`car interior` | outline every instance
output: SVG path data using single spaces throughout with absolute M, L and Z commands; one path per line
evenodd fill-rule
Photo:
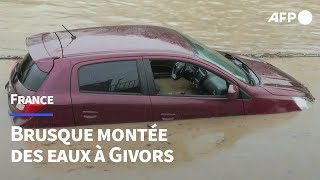
M 171 60 L 151 60 L 151 66 L 158 95 L 159 95 L 196 96 L 202 95 L 206 96 L 225 97 L 227 96 L 228 82 L 217 75 L 207 70 L 192 64 L 188 63 Z

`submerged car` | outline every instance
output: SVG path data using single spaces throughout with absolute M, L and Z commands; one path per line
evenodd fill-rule
M 114 26 L 80 29 L 38 34 L 25 39 L 28 51 L 26 56 L 14 66 L 6 87 L 10 98 L 10 94 L 17 94 L 21 96 L 54 96 L 54 105 L 25 104 L 22 109 L 18 104 L 9 104 L 10 113 L 52 113 L 54 116 L 42 117 L 12 117 L 14 125 L 26 127 L 48 127 L 86 125 L 93 124 L 172 120 L 240 115 L 289 112 L 308 108 L 310 102 L 314 99 L 308 89 L 295 79 L 267 62 L 249 57 L 213 50 L 188 36 L 168 28 L 152 26 L 129 25 L 131 26 Z

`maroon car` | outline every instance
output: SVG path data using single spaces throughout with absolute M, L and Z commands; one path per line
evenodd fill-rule
M 294 111 L 308 108 L 310 102 L 314 99 L 308 89 L 295 79 L 277 68 L 263 61 L 247 57 L 224 52 L 216 52 L 188 36 L 171 29 L 153 26 L 134 26 L 125 26 L 99 27 L 38 34 L 26 39 L 28 54 L 14 66 L 6 87 L 9 95 L 9 106 L 11 113 L 52 113 L 53 116 L 40 117 L 36 116 L 29 117 L 17 116 L 12 117 L 14 125 L 26 127 L 47 127 L 130 122 L 172 120 L 238 115 L 276 113 Z M 54 105 L 32 104 L 10 104 L 10 94 L 17 94 L 21 96 L 54 96 Z

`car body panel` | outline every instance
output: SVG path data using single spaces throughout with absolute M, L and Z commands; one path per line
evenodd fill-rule
M 151 96 L 153 120 L 157 121 L 164 120 L 175 120 L 184 119 L 203 118 L 225 116 L 240 115 L 244 114 L 242 99 L 232 100 L 225 98 L 198 97 L 186 97 L 180 96 L 182 97 L 174 96 Z
M 133 25 L 129 26 L 110 26 L 79 29 L 69 30 L 77 37 L 73 41 L 70 34 L 66 31 L 60 31 L 53 33 L 48 33 L 38 34 L 27 38 L 27 47 L 32 57 L 36 60 L 51 57 L 67 57 L 79 55 L 103 53 L 103 54 L 119 52 L 148 52 L 152 51 L 163 52 L 176 52 L 182 54 L 193 54 L 192 48 L 188 42 L 186 41 L 184 37 L 174 30 L 162 27 L 138 25 Z
M 251 68 L 259 78 L 260 80 L 260 86 L 261 86 L 269 92 L 274 95 L 285 96 L 307 96 L 311 99 L 313 99 L 309 90 L 302 84 L 294 78 L 293 77 L 274 66 L 264 61 L 244 56 L 239 56 L 239 55 L 235 57 L 237 57 L 243 62 Z
M 97 124 L 112 123 L 134 122 L 145 121 L 151 120 L 151 107 L 150 96 L 142 94 L 138 95 L 134 94 L 106 93 L 82 93 L 79 91 L 78 74 L 78 69 L 82 66 L 98 63 L 116 61 L 124 60 L 139 61 L 141 62 L 141 57 L 137 56 L 135 57 L 133 56 L 129 58 L 104 58 L 96 60 L 79 62 L 73 66 L 72 70 L 71 85 L 71 94 L 73 107 L 74 117 L 77 125 Z M 141 81 L 145 82 L 142 77 L 140 80 Z
M 49 76 L 46 77 L 46 78 L 37 92 L 34 92 L 27 89 L 17 80 L 13 81 L 9 80 L 9 87 L 10 91 L 8 95 L 9 105 L 11 113 L 15 113 L 15 104 L 10 106 L 10 94 L 16 94 L 26 96 L 54 96 L 54 105 L 47 105 L 38 113 L 52 113 L 55 115 L 52 117 L 32 117 L 27 119 L 19 117 L 13 117 L 14 124 L 21 126 L 30 128 L 37 127 L 50 127 L 71 126 L 75 125 L 74 120 L 72 109 L 72 104 L 70 94 L 70 78 L 63 78 L 66 77 L 71 77 L 71 70 L 70 63 L 65 61 L 55 61 L 54 67 L 51 71 Z
M 260 86 L 254 86 L 246 85 L 242 87 L 245 91 L 250 93 L 250 99 L 243 99 L 245 114 L 250 115 L 261 114 L 280 113 L 287 112 L 296 111 L 300 110 L 298 106 L 296 105 L 291 96 L 280 96 L 271 94 L 264 88 Z

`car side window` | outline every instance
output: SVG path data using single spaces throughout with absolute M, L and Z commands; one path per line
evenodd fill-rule
M 83 66 L 78 69 L 79 92 L 103 93 L 122 93 L 126 94 L 128 93 L 141 94 L 141 88 L 140 81 L 138 73 L 136 61 L 133 60 L 129 61 L 123 61 L 105 62 L 86 65 Z
M 156 91 L 156 95 L 177 96 L 198 96 L 227 97 L 227 91 L 229 84 L 229 82 L 214 73 L 193 64 L 174 60 L 150 60 Z

